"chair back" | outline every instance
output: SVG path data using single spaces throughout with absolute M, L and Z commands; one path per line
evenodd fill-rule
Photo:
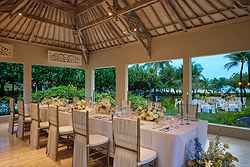
M 88 124 L 89 115 L 88 111 L 74 111 L 73 109 L 72 114 L 72 118 L 73 130 L 74 134 L 81 135 L 79 136 L 84 136 L 87 140 L 87 144 L 89 144 L 89 122 Z
M 14 104 L 15 106 L 14 99 L 15 98 L 10 98 L 9 101 L 9 109 L 10 113 L 15 113 L 15 109 Z
M 113 136 L 115 151 L 115 156 L 122 156 L 120 157 L 116 157 L 115 160 L 122 159 L 125 161 L 126 161 L 126 159 L 123 153 L 125 153 L 128 155 L 132 156 L 131 160 L 132 159 L 136 160 L 136 163 L 140 162 L 140 119 L 134 120 L 126 118 L 113 117 Z M 115 161 L 116 166 L 119 166 L 117 161 L 116 163 Z M 118 162 L 121 163 L 123 162 Z
M 49 106 L 49 124 L 51 125 L 59 128 L 59 113 L 58 106 Z
M 88 148 L 89 140 L 89 134 L 88 113 L 89 115 L 88 111 L 74 111 L 72 108 L 72 122 L 74 137 L 74 142 L 73 161 L 73 167 L 82 166 L 90 166 L 88 165 L 89 157 L 89 146 Z
M 37 123 L 40 123 L 40 113 L 39 104 L 37 103 L 31 103 L 31 114 L 30 112 L 31 116 L 31 119 L 39 122 Z
M 25 103 L 21 100 L 19 100 L 18 103 L 18 114 L 24 116 L 25 118 L 24 104 Z

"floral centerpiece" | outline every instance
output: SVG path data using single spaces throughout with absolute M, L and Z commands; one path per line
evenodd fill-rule
M 56 106 L 63 107 L 67 105 L 68 103 L 68 102 L 65 98 L 61 98 L 55 97 L 57 98 L 46 98 L 42 100 L 41 104 L 53 105 Z
M 229 145 L 220 143 L 220 139 L 219 136 L 216 136 L 215 140 L 210 142 L 208 150 L 205 152 L 202 150 L 201 145 L 198 140 L 198 138 L 194 139 L 194 144 L 191 150 L 190 149 L 186 152 L 188 153 L 187 156 L 188 156 L 187 165 L 189 167 L 232 167 L 236 166 L 232 163 L 234 162 L 238 162 L 238 158 L 233 155 L 229 152 L 227 150 L 229 147 Z
M 139 107 L 138 107 L 136 111 L 138 112 L 140 119 L 148 121 L 159 121 L 160 118 L 164 117 L 164 115 L 163 110 L 161 106 L 156 104 L 157 103 L 152 103 L 152 105 L 150 105 L 147 109 Z
M 76 110 L 85 110 L 87 107 L 87 102 L 84 100 L 79 100 L 81 101 L 77 101 L 77 102 L 73 104 L 73 108 Z
M 109 99 L 105 98 L 104 98 L 99 102 L 97 103 L 96 108 L 96 112 L 99 113 L 106 114 L 110 114 L 112 111 L 111 103 Z

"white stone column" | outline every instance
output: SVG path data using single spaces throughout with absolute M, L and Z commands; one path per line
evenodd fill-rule
M 30 104 L 32 100 L 31 96 L 32 92 L 32 65 L 28 63 L 25 63 L 24 66 L 23 83 L 24 86 L 23 87 L 24 91 L 23 89 L 23 95 L 25 110 L 25 112 L 29 112 L 30 107 L 29 103 Z
M 192 60 L 190 56 L 184 56 L 183 61 L 183 101 L 185 105 L 187 101 L 189 105 L 190 103 L 191 105 L 192 99 Z
M 91 97 L 92 99 L 93 100 L 94 100 L 93 97 L 94 99 L 95 83 L 95 69 L 93 67 L 89 66 L 85 69 L 85 97 Z
M 118 104 L 121 105 L 123 101 L 127 101 L 128 91 L 128 66 L 127 64 L 124 64 L 116 66 L 116 99 Z

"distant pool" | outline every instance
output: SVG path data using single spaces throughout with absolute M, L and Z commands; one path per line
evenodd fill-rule
M 3 115 L 8 115 L 9 114 L 8 105 L 6 102 L 0 101 L 0 116 Z
M 245 116 L 247 117 L 242 117 L 236 120 L 238 121 L 236 123 L 239 125 L 244 125 L 246 127 L 250 128 L 250 116 Z

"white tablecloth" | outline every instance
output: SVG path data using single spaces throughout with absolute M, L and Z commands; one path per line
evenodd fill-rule
M 206 121 L 199 121 L 197 122 L 193 122 L 189 125 L 185 125 L 181 126 L 177 129 L 172 130 L 168 132 L 160 132 L 159 129 L 155 129 L 154 123 L 149 123 L 143 122 L 141 126 L 141 146 L 156 151 L 158 155 L 158 167 L 180 167 L 184 165 L 185 159 L 185 148 L 188 143 L 192 140 L 198 137 L 203 147 L 207 144 L 207 129 L 208 125 Z M 90 116 L 90 133 L 95 133 L 103 135 L 109 137 L 111 141 L 110 148 L 111 153 L 113 152 L 112 135 L 112 123 L 110 120 L 93 118 L 93 116 Z M 67 125 L 71 124 L 71 117 L 69 113 L 60 113 L 62 121 L 60 120 L 61 123 L 65 122 Z
M 203 147 L 207 144 L 207 127 L 208 125 L 206 121 L 199 121 L 197 122 L 192 122 L 191 125 L 186 125 L 177 129 L 167 132 L 160 132 L 159 129 L 153 129 L 154 125 L 151 123 L 147 123 L 141 126 L 141 146 L 156 151 L 158 155 L 158 167 L 180 167 L 184 164 L 185 160 L 185 148 L 188 143 L 192 140 L 198 137 Z M 112 140 L 112 124 L 110 121 L 91 119 L 90 124 L 91 132 L 101 134 L 107 136 Z M 111 143 L 111 153 L 112 151 L 112 145 Z

